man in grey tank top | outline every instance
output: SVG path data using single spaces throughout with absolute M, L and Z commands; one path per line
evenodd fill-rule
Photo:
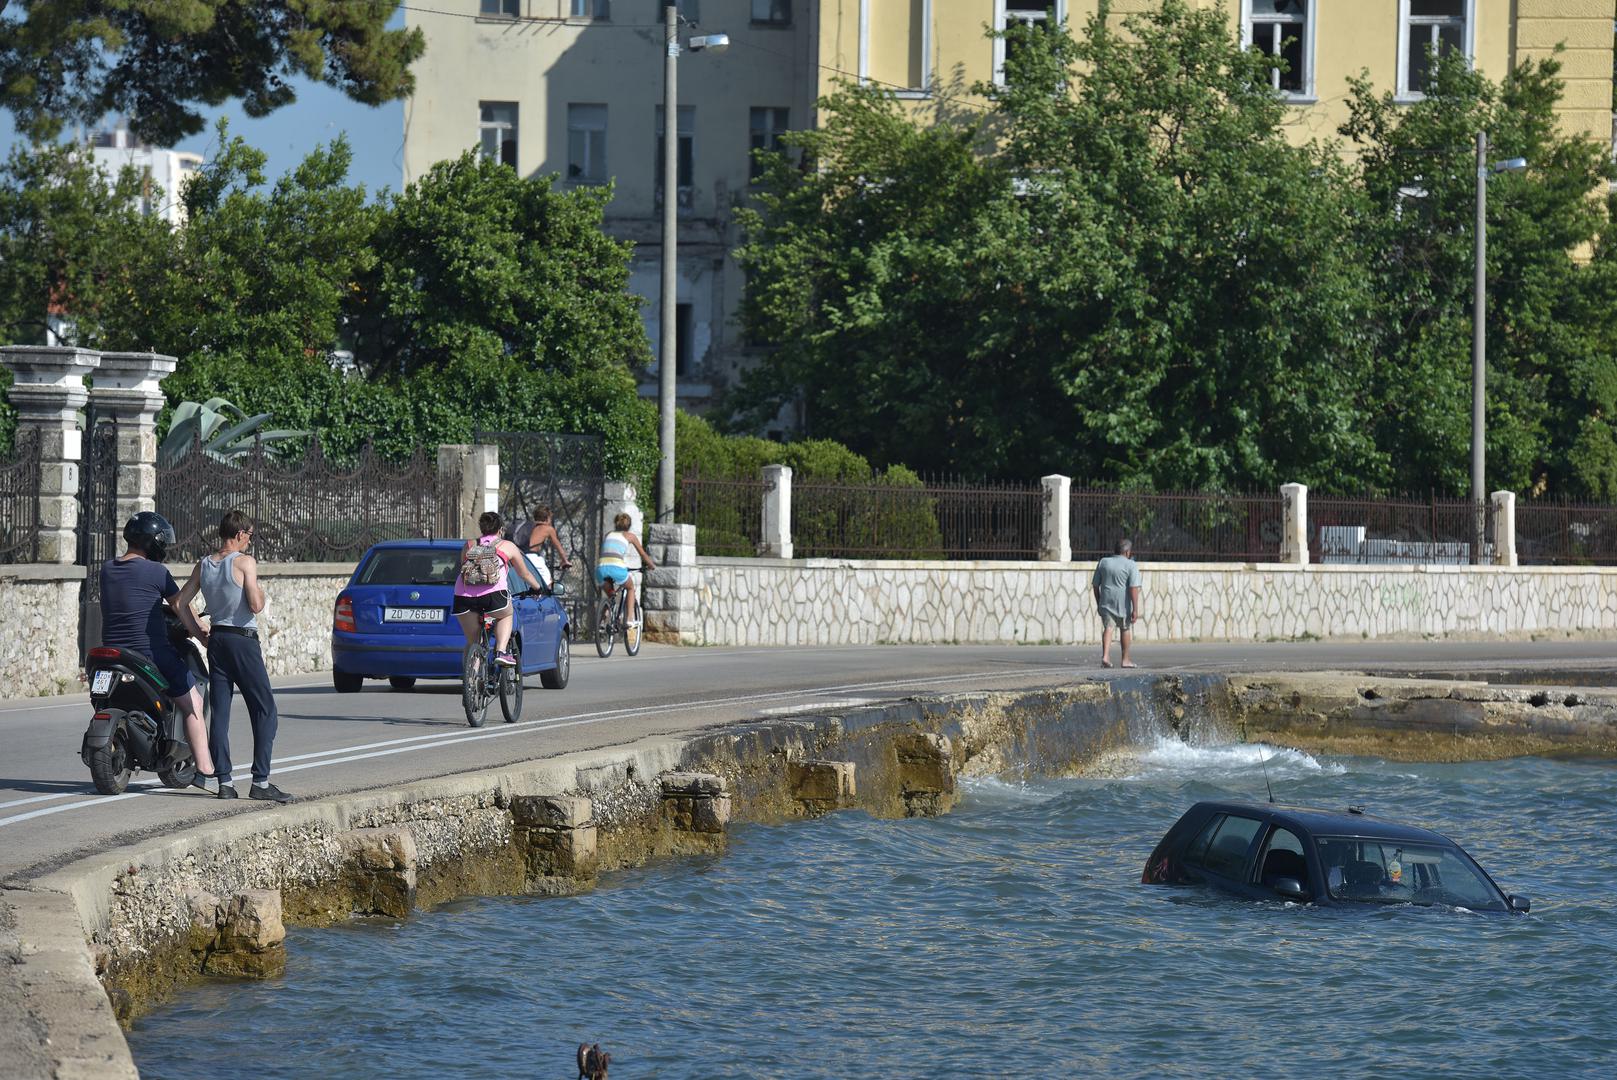
M 232 509 L 219 522 L 220 548 L 217 554 L 200 560 L 180 595 L 185 604 L 200 590 L 205 600 L 210 620 L 209 649 L 211 717 L 209 728 L 209 746 L 220 783 L 219 798 L 237 798 L 237 792 L 232 783 L 229 744 L 229 721 L 234 690 L 239 689 L 248 707 L 254 742 L 250 798 L 285 803 L 293 798 L 270 782 L 272 747 L 278 724 L 278 713 L 258 636 L 256 616 L 265 606 L 265 593 L 258 579 L 256 560 L 246 552 L 251 540 L 253 524 L 243 512 Z

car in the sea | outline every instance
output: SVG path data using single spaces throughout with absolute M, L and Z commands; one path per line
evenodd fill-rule
M 1485 912 L 1527 912 L 1529 900 L 1505 893 L 1459 845 L 1438 832 L 1372 817 L 1356 806 L 1341 811 L 1236 801 L 1206 801 L 1195 804 L 1176 822 L 1152 852 L 1141 877 L 1144 884 L 1201 885 L 1241 897 L 1326 905 L 1381 904 L 1441 905 Z
M 338 693 L 359 692 L 365 679 L 387 679 L 395 689 L 409 690 L 418 679 L 461 679 L 465 637 L 450 611 L 463 540 L 387 540 L 369 548 L 335 601 L 332 632 L 333 682 Z M 515 619 L 511 644 L 523 675 L 538 675 L 544 688 L 563 689 L 571 676 L 567 612 L 554 594 L 529 590 L 514 572 L 510 576 Z

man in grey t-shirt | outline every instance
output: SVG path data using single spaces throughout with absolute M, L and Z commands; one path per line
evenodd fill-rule
M 1129 539 L 1120 539 L 1115 548 L 1115 553 L 1100 560 L 1093 575 L 1092 590 L 1102 622 L 1102 667 L 1111 667 L 1110 650 L 1113 629 L 1119 630 L 1121 641 L 1121 666 L 1127 668 L 1136 667 L 1131 658 L 1132 626 L 1139 616 L 1142 583 L 1139 568 L 1132 558 L 1132 545 Z

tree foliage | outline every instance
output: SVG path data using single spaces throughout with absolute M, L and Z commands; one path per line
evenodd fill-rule
M 1603 149 L 1555 128 L 1556 62 L 1531 63 L 1496 85 L 1452 59 L 1436 59 L 1425 101 L 1410 107 L 1353 83 L 1344 141 L 1295 143 L 1286 106 L 1269 88 L 1273 57 L 1243 49 L 1226 12 L 1169 0 L 1116 26 L 1100 15 L 1079 35 L 1012 26 L 1005 86 L 978 86 L 991 109 L 919 127 L 889 93 L 845 84 L 821 103 L 822 128 L 788 137 L 804 164 L 770 156 L 753 208 L 744 212 L 747 331 L 775 347 L 730 401 L 732 423 L 743 426 L 801 399 L 811 434 L 841 440 L 873 461 L 996 476 L 1067 472 L 1083 481 L 1158 487 L 1269 488 L 1288 479 L 1335 491 L 1463 490 L 1468 469 L 1472 139 L 1481 125 L 1492 131 L 1499 156 L 1528 155 L 1531 171 L 1495 179 L 1490 214 L 1490 479 L 1523 490 L 1604 495 L 1617 471 L 1612 407 L 1617 253 L 1601 239 L 1611 211 L 1588 193 L 1602 188 L 1609 169 Z
M 385 26 L 398 8 L 397 0 L 51 0 L 0 0 L 0 105 L 15 114 L 19 129 L 39 138 L 53 137 L 66 123 L 98 124 L 109 112 L 127 116 L 135 133 L 157 145 L 170 145 L 204 126 L 197 105 L 214 106 L 236 97 L 248 116 L 262 116 L 296 100 L 289 78 L 301 76 L 330 85 L 358 101 L 374 106 L 407 96 L 414 87 L 409 67 L 426 45 L 420 29 L 390 30 Z

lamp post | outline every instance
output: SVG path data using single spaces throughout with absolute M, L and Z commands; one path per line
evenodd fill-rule
M 677 329 L 677 215 L 678 157 L 677 60 L 680 50 L 678 36 L 679 17 L 677 0 L 667 0 L 664 10 L 664 55 L 662 257 L 660 284 L 658 407 L 660 460 L 656 504 L 656 520 L 661 523 L 672 522 L 675 502 L 675 437 Z M 721 52 L 730 44 L 726 34 L 693 37 L 690 42 L 691 51 Z
M 1487 180 L 1494 173 L 1519 171 L 1527 167 L 1526 158 L 1518 157 L 1491 163 L 1487 161 L 1488 143 L 1486 132 L 1478 131 L 1476 148 L 1476 203 L 1474 235 L 1474 279 L 1472 383 L 1471 497 L 1473 505 L 1473 531 L 1470 558 L 1472 564 L 1480 563 L 1485 537 L 1486 505 L 1485 482 L 1485 384 L 1486 366 L 1485 343 L 1486 287 L 1486 204 Z

